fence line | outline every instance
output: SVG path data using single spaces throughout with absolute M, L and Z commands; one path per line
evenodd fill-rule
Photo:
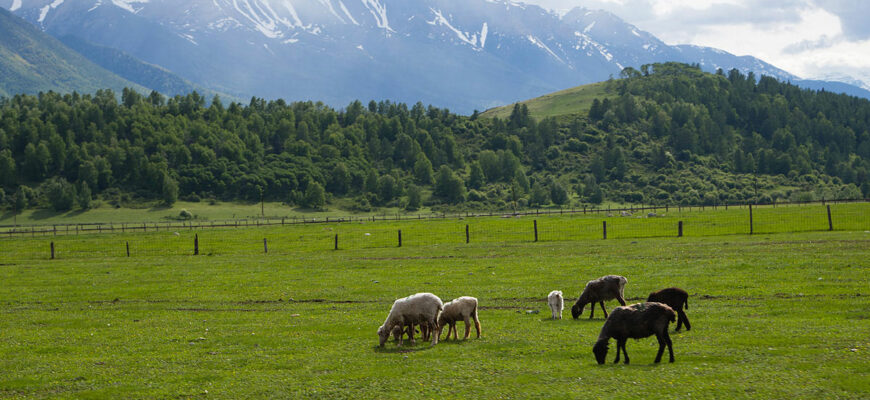
M 308 224 L 323 224 L 357 222 L 428 220 L 464 218 L 506 217 L 570 215 L 602 215 L 628 213 L 665 213 L 675 210 L 682 212 L 702 211 L 734 208 L 743 209 L 754 207 L 798 206 L 858 203 L 869 203 L 870 199 L 845 200 L 751 204 L 752 203 L 738 204 L 677 206 L 665 205 L 632 206 L 616 208 L 579 208 L 541 209 L 512 212 L 497 212 L 499 211 L 429 214 L 388 214 L 365 216 L 313 217 L 309 219 L 304 217 L 267 217 L 263 218 L 205 221 L 178 221 L 131 223 L 114 223 L 110 222 L 42 225 L 0 225 L 0 237 L 80 235 L 97 233 L 138 232 L 142 233 L 172 230 L 182 230 L 263 227 Z
M 678 209 L 673 213 L 647 213 L 633 214 L 629 212 L 594 214 L 504 215 L 500 218 L 469 218 L 407 219 L 400 222 L 382 220 L 312 224 L 263 225 L 259 228 L 238 229 L 233 226 L 220 229 L 160 230 L 152 229 L 146 233 L 126 231 L 108 235 L 91 234 L 71 235 L 0 238 L 0 259 L 64 259 L 96 257 L 126 257 L 187 255 L 285 255 L 309 252 L 381 248 L 396 248 L 448 244 L 570 241 L 665 237 L 675 238 L 727 235 L 752 235 L 791 232 L 826 231 L 870 231 L 870 203 L 818 204 L 810 207 L 739 207 L 699 210 Z

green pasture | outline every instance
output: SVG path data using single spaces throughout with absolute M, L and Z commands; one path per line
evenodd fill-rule
M 399 247 L 399 235 L 401 230 L 402 247 L 452 245 L 469 243 L 478 244 L 524 243 L 536 241 L 543 242 L 600 240 L 605 238 L 605 224 L 607 239 L 630 239 L 664 237 L 678 238 L 680 222 L 683 227 L 683 239 L 697 237 L 802 232 L 826 231 L 833 227 L 835 231 L 870 231 L 870 203 L 831 204 L 830 226 L 826 206 L 819 204 L 806 205 L 753 207 L 751 227 L 749 207 L 661 208 L 652 215 L 645 211 L 624 216 L 620 213 L 604 211 L 543 215 L 506 215 L 491 217 L 452 217 L 428 219 L 423 217 L 403 216 L 404 220 L 384 221 L 362 217 L 346 222 L 292 223 L 293 219 L 264 221 L 250 220 L 237 227 L 214 227 L 210 221 L 162 222 L 143 224 L 110 224 L 100 227 L 101 235 L 83 234 L 97 232 L 93 226 L 87 226 L 88 231 L 77 231 L 75 226 L 62 226 L 55 231 L 49 227 L 37 227 L 34 234 L 20 227 L 10 234 L 13 228 L 0 229 L 0 258 L 48 259 L 51 255 L 51 243 L 55 244 L 55 257 L 59 259 L 90 257 L 126 257 L 128 245 L 131 257 L 175 255 L 194 255 L 196 240 L 199 253 L 205 255 L 291 255 L 335 249 L 337 236 L 339 250 Z
M 741 218 L 749 209 L 671 210 L 659 217 L 608 217 L 604 215 L 402 221 L 236 228 L 1 238 L 0 252 L 0 397 L 17 398 L 587 398 L 869 398 L 870 392 L 870 227 L 866 205 L 833 205 L 834 232 L 828 232 L 826 210 L 821 206 L 754 209 L 755 235 Z M 652 364 L 657 347 L 654 337 L 627 343 L 631 365 L 613 365 L 613 343 L 607 365 L 597 366 L 590 351 L 603 322 L 599 309 L 594 320 L 572 320 L 566 308 L 564 320 L 550 321 L 545 297 L 551 289 L 564 290 L 568 309 L 589 279 L 612 273 L 627 276 L 626 296 L 634 303 L 656 289 L 676 285 L 688 290 L 692 331 L 672 334 L 676 363 Z M 465 294 L 479 298 L 483 337 L 466 341 L 378 347 L 376 332 L 394 299 L 421 291 L 433 292 L 446 301 Z M 57 259 L 48 260 L 49 242 L 55 242 Z M 193 236 L 199 239 L 200 256 L 192 256 Z M 676 223 L 684 220 L 684 237 L 676 238 Z M 538 220 L 539 242 L 533 242 L 533 221 Z M 602 240 L 600 229 L 608 221 L 608 240 Z M 397 247 L 398 229 L 403 232 L 403 247 Z M 125 257 L 125 243 L 131 243 L 131 257 Z M 340 251 L 331 250 L 338 233 Z M 472 241 L 464 243 L 466 223 Z M 798 233 L 772 233 L 785 229 Z

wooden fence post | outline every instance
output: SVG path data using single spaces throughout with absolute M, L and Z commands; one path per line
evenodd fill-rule
M 749 214 L 750 230 L 750 234 L 751 236 L 754 232 L 753 217 L 752 204 L 750 204 L 749 207 Z
M 467 223 L 465 227 L 466 240 L 466 244 L 470 243 L 469 225 Z
M 267 238 L 264 238 L 263 242 L 264 246 L 264 253 L 267 254 L 268 254 L 268 249 Z
M 194 247 L 194 255 L 199 255 L 198 236 L 198 234 L 195 234 Z
M 54 260 L 55 258 L 55 245 L 53 241 L 50 244 L 51 254 L 51 258 L 49 259 Z
M 679 221 L 678 224 L 678 237 L 683 237 L 683 221 Z
M 336 234 L 334 240 L 334 250 L 338 250 L 339 249 L 338 238 L 338 234 Z
M 538 233 L 537 220 L 534 220 L 534 241 L 537 242 L 538 240 Z
M 834 230 L 832 222 L 831 210 L 830 205 L 827 205 L 827 215 L 829 226 L 829 231 L 833 231 Z
M 400 228 L 398 231 L 398 247 L 402 247 L 402 232 Z
M 603 239 L 607 239 L 607 226 L 606 221 L 603 221 Z
M 126 251 L 127 257 L 130 257 L 130 252 L 129 243 L 128 241 L 124 243 L 126 243 Z

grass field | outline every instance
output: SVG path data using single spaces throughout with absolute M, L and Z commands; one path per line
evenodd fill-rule
M 607 82 L 596 83 L 580 86 L 545 95 L 540 97 L 520 102 L 520 104 L 526 104 L 532 117 L 538 120 L 549 117 L 579 114 L 587 114 L 595 98 L 601 99 L 615 97 L 615 94 L 606 92 Z M 499 107 L 488 110 L 482 113 L 482 117 L 508 119 L 513 109 L 513 104 Z
M 76 237 L 2 239 L 0 270 L 0 397 L 57 398 L 408 398 L 798 398 L 870 398 L 870 235 L 865 227 L 844 231 L 746 235 L 592 239 L 565 241 L 456 241 L 419 243 L 399 248 L 362 245 L 337 251 L 323 250 L 301 240 L 267 253 L 233 247 L 282 230 L 289 244 L 295 229 L 348 229 L 352 232 L 395 232 L 398 222 L 349 225 L 232 229 L 169 233 L 87 235 Z M 603 321 L 599 312 L 594 319 L 550 320 L 545 298 L 549 290 L 562 289 L 569 300 L 579 294 L 586 281 L 611 272 L 627 276 L 626 297 L 638 302 L 653 290 L 674 285 L 688 290 L 692 331 L 672 334 L 676 363 L 652 364 L 657 346 L 654 338 L 628 342 L 632 365 L 596 365 L 591 350 Z M 466 294 L 479 298 L 483 337 L 465 341 L 378 348 L 376 332 L 394 299 L 424 290 L 447 300 Z M 58 261 L 33 256 L 32 247 L 43 248 L 47 240 L 70 241 L 83 248 L 110 241 L 115 246 L 136 237 L 149 242 L 179 240 L 179 251 L 164 250 L 123 257 L 118 253 L 60 254 Z M 433 221 L 420 226 L 434 234 L 453 231 L 467 221 Z M 189 239 L 198 232 L 203 240 L 204 256 L 189 256 Z M 531 219 L 511 219 L 497 222 L 527 225 Z M 850 219 L 863 221 L 867 213 L 859 209 Z

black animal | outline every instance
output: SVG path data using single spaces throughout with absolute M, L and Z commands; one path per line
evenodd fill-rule
M 680 330 L 684 323 L 687 331 L 691 330 L 691 326 L 683 308 L 688 309 L 688 293 L 684 290 L 676 287 L 672 287 L 653 292 L 648 297 L 647 302 L 658 302 L 666 304 L 676 311 L 678 316 L 676 331 Z
M 676 319 L 676 314 L 670 307 L 665 304 L 654 302 L 647 302 L 618 307 L 614 309 L 603 325 L 598 339 L 593 348 L 593 352 L 599 365 L 604 363 L 608 349 L 609 338 L 614 338 L 617 343 L 617 355 L 613 363 L 618 363 L 620 359 L 620 348 L 625 357 L 625 364 L 629 364 L 629 359 L 625 345 L 629 338 L 638 339 L 648 337 L 655 334 L 660 346 L 654 363 L 660 363 L 665 345 L 667 345 L 670 357 L 669 362 L 674 362 L 674 358 L 671 339 L 668 334 L 668 324 Z
M 622 306 L 626 305 L 623 294 L 625 285 L 627 281 L 626 277 L 615 275 L 609 275 L 587 282 L 583 291 L 571 309 L 573 319 L 576 319 L 581 315 L 586 304 L 591 304 L 590 320 L 594 317 L 595 303 L 599 303 L 603 311 L 606 319 L 608 314 L 603 302 L 615 298 Z

